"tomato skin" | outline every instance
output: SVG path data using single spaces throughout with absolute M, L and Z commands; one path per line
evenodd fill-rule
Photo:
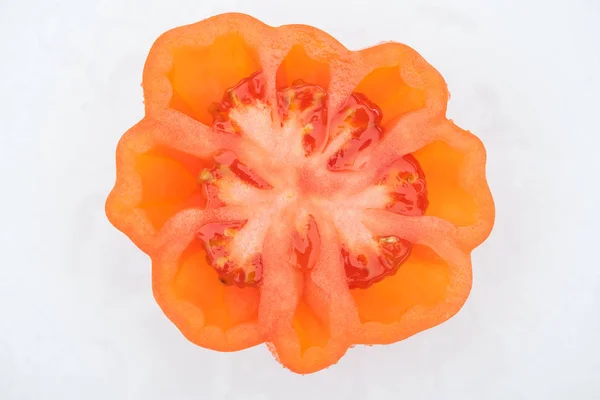
M 494 206 L 485 177 L 485 148 L 476 137 L 445 118 L 448 93 L 443 77 L 416 52 L 403 44 L 388 43 L 359 51 L 350 51 L 321 30 L 307 26 L 270 27 L 244 14 L 224 14 L 164 33 L 155 43 L 146 62 L 143 79 L 145 118 L 124 135 L 117 148 L 117 181 L 107 200 L 106 212 L 110 222 L 152 258 L 153 290 L 157 303 L 188 339 L 202 347 L 233 352 L 266 341 L 282 365 L 298 373 L 311 373 L 335 364 L 352 344 L 392 343 L 432 327 L 453 316 L 462 306 L 471 288 L 470 252 L 490 234 L 494 219 Z M 247 140 L 249 120 L 252 126 L 284 127 L 297 123 L 305 134 L 298 139 L 298 151 L 263 136 Z M 350 133 L 350 141 L 336 140 L 336 127 L 344 125 Z M 366 260 L 386 272 L 373 278 L 373 271 L 363 269 Z M 233 248 L 220 240 L 228 226 Z M 303 212 L 292 212 L 299 205 L 307 204 Z M 297 166 L 304 158 L 312 160 L 304 167 Z M 349 107 L 355 109 L 353 116 L 343 114 Z M 233 259 L 219 261 L 220 269 L 213 266 L 220 257 Z

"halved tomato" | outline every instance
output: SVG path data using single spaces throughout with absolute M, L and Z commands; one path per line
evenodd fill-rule
M 149 55 L 143 77 L 146 117 L 123 136 L 117 148 L 117 181 L 105 207 L 110 221 L 153 259 L 153 291 L 159 305 L 188 339 L 203 347 L 229 352 L 266 342 L 282 364 L 295 372 L 310 373 L 334 364 L 352 344 L 392 343 L 442 322 L 460 310 L 471 288 L 470 251 L 488 236 L 494 220 L 494 206 L 485 178 L 485 149 L 475 136 L 455 126 L 445 115 L 448 92 L 443 78 L 413 50 L 403 44 L 389 43 L 353 53 L 325 33 L 309 26 L 270 27 L 244 14 L 226 14 L 167 32 L 157 40 Z

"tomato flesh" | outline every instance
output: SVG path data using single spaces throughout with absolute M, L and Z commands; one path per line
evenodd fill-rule
M 293 262 L 300 270 L 310 270 L 318 263 L 320 249 L 319 218 L 331 218 L 339 234 L 340 254 L 349 288 L 364 288 L 394 273 L 409 256 L 412 244 L 407 240 L 394 236 L 379 237 L 371 233 L 361 222 L 361 212 L 367 209 L 380 208 L 398 214 L 414 216 L 423 215 L 428 204 L 426 180 L 418 161 L 410 154 L 395 160 L 376 174 L 363 188 L 352 184 L 329 188 L 323 184 L 332 176 L 348 176 L 348 182 L 352 182 L 352 175 L 366 168 L 369 151 L 378 145 L 386 134 L 382 124 L 383 114 L 380 108 L 362 93 L 353 93 L 328 123 L 327 92 L 319 86 L 299 80 L 277 90 L 275 108 L 267 100 L 263 73 L 258 71 L 226 91 L 221 102 L 213 104 L 210 109 L 213 119 L 212 127 L 217 133 L 238 135 L 259 148 L 269 159 L 278 163 L 282 178 L 263 176 L 241 160 L 233 149 L 223 149 L 215 154 L 213 167 L 202 170 L 198 179 L 207 194 L 207 208 L 218 208 L 233 204 L 239 205 L 251 211 L 248 221 L 225 221 L 209 223 L 202 228 L 199 237 L 205 248 L 208 261 L 218 273 L 223 284 L 243 287 L 260 285 L 262 277 L 262 245 L 270 224 L 290 224 L 290 256 Z M 310 185 L 301 185 L 302 179 L 310 181 Z M 320 190 L 309 190 L 306 186 L 316 187 Z

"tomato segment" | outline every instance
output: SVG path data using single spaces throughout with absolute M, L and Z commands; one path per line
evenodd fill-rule
M 331 133 L 331 139 L 337 142 L 341 141 L 345 142 L 334 155 L 329 158 L 328 165 L 328 169 L 336 171 L 363 167 L 353 165 L 360 152 L 378 143 L 383 136 L 383 129 L 380 125 L 383 116 L 381 110 L 364 95 L 359 93 L 353 93 L 332 123 L 333 129 Z
M 261 177 L 255 173 L 246 165 L 239 161 L 239 160 L 233 151 L 223 150 L 215 155 L 214 159 L 218 167 L 216 167 L 217 177 L 221 177 L 227 172 L 223 168 L 227 168 L 240 179 L 259 189 L 269 189 L 273 187 Z
M 385 169 L 378 180 L 379 184 L 386 185 L 391 188 L 391 201 L 387 204 L 385 208 L 390 211 L 398 214 L 407 215 L 423 215 L 428 205 L 427 194 L 427 188 L 424 173 L 416 159 L 411 155 L 407 155 L 392 163 L 390 166 Z
M 218 132 L 232 133 L 239 134 L 239 126 L 230 118 L 229 113 L 231 109 L 241 105 L 248 105 L 265 100 L 265 87 L 264 76 L 261 70 L 252 75 L 243 79 L 236 85 L 225 92 L 220 103 L 213 103 L 208 110 L 213 117 L 213 122 L 212 127 Z
M 295 127 L 300 130 L 302 137 L 302 145 L 305 156 L 312 154 L 315 150 L 321 148 L 325 139 L 326 133 L 327 114 L 326 103 L 327 99 L 326 92 L 318 86 L 304 83 L 302 80 L 297 80 L 289 87 L 278 90 L 277 94 L 278 110 L 281 120 L 282 127 L 291 120 Z
M 233 240 L 236 234 L 245 226 L 247 221 L 234 221 L 228 222 L 210 223 L 202 227 L 199 232 L 198 236 L 204 245 L 206 252 L 207 260 L 219 274 L 221 282 L 229 285 L 234 284 L 241 287 L 246 286 L 254 286 L 261 282 L 262 276 L 262 258 L 260 254 L 257 254 L 252 257 L 249 263 L 243 265 L 239 265 L 231 259 L 231 248 Z
M 388 236 L 373 239 L 373 247 L 357 254 L 346 246 L 342 247 L 341 252 L 349 288 L 366 288 L 390 275 L 395 273 L 402 263 L 406 260 L 410 253 L 411 247 L 411 243 L 395 236 Z
M 223 197 L 223 191 L 229 189 L 238 180 L 243 183 L 262 190 L 272 189 L 272 186 L 246 165 L 240 161 L 234 152 L 229 150 L 221 150 L 213 156 L 214 164 L 211 168 L 206 168 L 201 171 L 198 177 L 198 182 L 203 186 L 207 201 L 207 208 L 224 207 L 227 203 Z

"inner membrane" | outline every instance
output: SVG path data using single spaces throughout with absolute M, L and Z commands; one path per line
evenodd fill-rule
M 212 164 L 199 172 L 197 182 L 204 192 L 208 209 L 236 205 L 248 209 L 248 218 L 243 220 L 214 222 L 202 227 L 198 237 L 205 249 L 207 262 L 214 268 L 223 284 L 244 287 L 261 285 L 263 270 L 262 248 L 267 230 L 272 223 L 290 224 L 290 252 L 293 265 L 302 270 L 311 270 L 318 261 L 320 244 L 319 221 L 316 215 L 333 220 L 340 237 L 340 254 L 349 288 L 366 288 L 396 272 L 409 257 L 413 244 L 395 235 L 375 236 L 361 223 L 361 214 L 365 209 L 380 208 L 396 214 L 415 216 L 423 215 L 428 205 L 425 176 L 417 160 L 411 154 L 396 159 L 383 169 L 361 190 L 350 193 L 341 190 L 304 191 L 299 182 L 299 172 L 319 170 L 313 174 L 316 186 L 321 177 L 330 174 L 354 174 L 366 167 L 369 152 L 385 138 L 385 131 L 381 124 L 384 117 L 381 109 L 363 93 L 353 93 L 334 115 L 328 116 L 328 93 L 320 86 L 299 80 L 278 89 L 275 97 L 277 104 L 269 104 L 262 70 L 254 73 L 226 91 L 221 101 L 210 106 L 209 111 L 213 118 L 212 127 L 216 134 L 238 136 L 242 144 L 251 142 L 272 160 L 277 160 L 285 179 L 276 180 L 271 176 L 262 176 L 260 171 L 243 162 L 238 150 L 224 149 L 213 156 Z M 292 215 L 292 219 L 280 219 L 282 214 Z

